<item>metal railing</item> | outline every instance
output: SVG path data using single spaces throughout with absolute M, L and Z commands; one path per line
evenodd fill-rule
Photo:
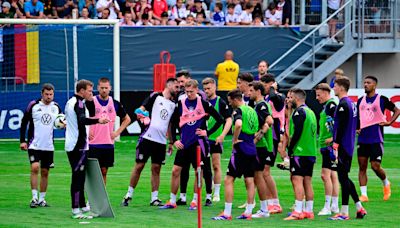
M 25 84 L 26 84 L 23 78 L 19 77 L 0 77 L 0 79 L 2 82 L 1 84 L 3 85 L 3 81 L 5 82 L 4 84 L 5 90 L 3 91 L 8 92 L 8 88 L 10 85 L 9 86 L 9 81 L 13 81 L 12 86 L 13 84 L 14 91 L 17 91 L 17 81 L 22 82 L 22 91 L 25 91 Z
M 320 45 L 316 49 L 316 39 L 320 37 L 320 31 L 324 29 L 331 20 L 340 17 L 345 20 L 336 20 L 343 23 L 337 31 L 333 34 L 332 34 L 330 38 L 336 38 L 340 36 L 344 33 L 343 42 L 346 42 L 346 40 L 350 39 L 350 26 L 352 22 L 351 17 L 351 11 L 350 9 L 353 3 L 353 0 L 349 0 L 341 6 L 338 10 L 317 26 L 303 38 L 295 45 L 279 58 L 271 64 L 270 69 L 272 69 L 288 56 L 293 53 L 296 49 L 302 45 L 308 45 L 309 40 L 310 38 L 312 43 L 311 46 L 312 50 L 311 54 L 312 60 L 312 69 L 314 73 L 315 67 L 315 55 L 317 51 L 321 49 L 324 45 Z M 298 63 L 297 66 L 291 66 L 292 71 L 287 74 L 278 76 L 277 79 L 278 82 L 282 81 L 285 78 L 292 72 L 301 64 L 309 58 L 304 58 L 302 62 Z M 326 43 L 330 42 L 329 38 L 321 41 Z

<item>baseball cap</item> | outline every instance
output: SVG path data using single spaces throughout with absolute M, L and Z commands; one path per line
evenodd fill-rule
M 9 8 L 10 10 L 11 6 L 9 2 L 3 2 L 2 6 L 5 7 Z

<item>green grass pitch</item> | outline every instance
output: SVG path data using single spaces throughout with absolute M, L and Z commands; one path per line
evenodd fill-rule
M 30 169 L 27 153 L 19 150 L 19 145 L 17 141 L 8 142 L 0 141 L 0 227 L 69 227 L 83 225 L 81 220 L 71 220 L 70 197 L 69 193 L 71 173 L 66 154 L 63 150 L 64 142 L 59 140 L 56 143 L 55 160 L 55 169 L 50 170 L 49 185 L 46 198 L 51 207 L 31 209 L 29 205 L 31 194 L 29 181 Z M 351 221 L 328 221 L 326 216 L 316 216 L 314 220 L 292 221 L 282 221 L 294 201 L 293 193 L 288 172 L 273 168 L 272 173 L 277 184 L 280 201 L 284 210 L 283 214 L 273 215 L 266 219 L 255 219 L 251 221 L 212 221 L 211 217 L 216 216 L 224 209 L 223 186 L 221 192 L 221 201 L 208 208 L 203 207 L 203 227 L 231 227 L 235 226 L 252 227 L 278 226 L 287 227 L 332 227 L 336 226 L 349 227 L 399 227 L 400 218 L 396 216 L 400 207 L 400 192 L 399 188 L 400 176 L 400 154 L 398 150 L 400 146 L 400 135 L 395 136 L 387 135 L 385 139 L 385 154 L 382 162 L 392 184 L 392 196 L 389 201 L 383 202 L 382 184 L 372 171 L 368 169 L 368 190 L 370 202 L 363 204 L 369 213 L 364 220 L 355 220 L 355 204 L 350 200 Z M 111 168 L 108 175 L 107 189 L 116 218 L 97 218 L 85 221 L 89 222 L 88 227 L 197 227 L 197 211 L 189 211 L 187 207 L 182 206 L 172 210 L 159 210 L 158 208 L 149 206 L 150 196 L 150 167 L 148 162 L 135 191 L 134 197 L 129 207 L 121 207 L 120 203 L 127 190 L 131 170 L 134 163 L 134 154 L 137 137 L 122 137 L 121 142 L 116 143 L 115 167 Z M 322 208 L 324 201 L 323 185 L 320 176 L 321 157 L 319 157 L 314 169 L 313 183 L 315 195 L 314 212 L 317 213 Z M 171 157 L 167 157 L 166 164 L 161 171 L 160 197 L 164 202 L 169 199 L 171 171 L 175 152 Z M 233 216 L 239 216 L 244 210 L 236 207 L 245 201 L 245 189 L 243 179 L 236 179 L 235 186 L 233 208 Z M 227 137 L 222 162 L 223 177 L 224 176 L 230 154 L 231 144 Z M 358 179 L 358 165 L 355 157 L 350 175 L 359 192 Z M 188 190 L 188 201 L 192 196 L 192 186 Z M 189 187 L 193 182 L 193 175 L 191 175 Z M 254 211 L 259 210 L 259 201 Z M 203 200 L 205 192 L 203 188 Z

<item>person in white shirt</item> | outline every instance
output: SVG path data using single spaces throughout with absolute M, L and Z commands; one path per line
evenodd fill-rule
M 267 9 L 265 12 L 265 19 L 264 21 L 266 25 L 271 26 L 277 26 L 281 25 L 282 21 L 282 11 L 278 11 L 277 12 L 275 2 L 274 4 L 273 2 L 269 4 Z
M 258 27 L 262 26 L 266 26 L 265 25 L 262 21 L 262 20 L 261 16 L 257 15 L 254 17 L 254 19 L 252 25 L 255 26 L 260 26 Z
M 172 20 L 168 23 L 171 25 L 178 25 L 183 21 L 185 20 L 187 16 L 187 12 L 186 7 L 183 3 L 183 0 L 177 0 L 176 5 L 174 5 L 171 9 L 171 14 L 170 19 Z
M 239 25 L 240 21 L 239 15 L 235 14 L 235 6 L 232 2 L 231 4 L 229 4 L 227 8 L 227 12 L 228 12 L 225 19 L 226 21 L 226 25 L 230 26 L 234 26 Z
M 151 197 L 150 206 L 162 206 L 162 202 L 158 197 L 158 193 L 160 181 L 160 176 L 161 166 L 165 159 L 167 146 L 167 135 L 171 136 L 170 120 L 175 110 L 175 104 L 174 100 L 179 90 L 179 85 L 177 79 L 173 78 L 169 78 L 166 82 L 163 92 L 156 92 L 151 94 L 135 112 L 138 113 L 149 112 L 150 122 L 148 126 L 139 139 L 136 148 L 136 163 L 131 174 L 128 190 L 121 204 L 123 206 L 128 206 L 133 196 L 135 187 L 137 186 L 139 179 L 147 161 L 151 156 L 151 168 L 152 172 L 151 181 L 152 190 Z M 172 141 L 170 140 L 169 149 L 172 149 Z
M 233 4 L 235 5 L 234 9 L 234 13 L 239 16 L 242 14 L 243 10 L 241 5 L 241 1 L 239 0 L 233 0 Z
M 109 19 L 115 19 L 119 18 L 120 8 L 117 1 L 115 0 L 98 0 L 96 4 L 96 9 L 98 13 L 98 17 L 101 18 L 102 18 L 102 14 L 103 10 L 107 8 L 110 10 L 110 14 L 108 18 Z
M 65 148 L 71 168 L 72 176 L 70 194 L 71 192 L 72 218 L 75 219 L 89 219 L 93 217 L 90 214 L 90 209 L 89 205 L 86 205 L 84 188 L 85 184 L 85 180 L 87 159 L 87 153 L 89 149 L 89 142 L 88 137 L 90 128 L 85 125 L 102 124 L 106 124 L 110 121 L 104 117 L 98 118 L 89 118 L 89 112 L 86 107 L 85 100 L 92 100 L 93 83 L 84 79 L 77 82 L 75 95 L 70 99 L 68 101 L 65 108 L 66 123 Z
M 41 99 L 32 101 L 28 105 L 23 117 L 20 130 L 20 146 L 21 150 L 28 151 L 28 154 L 31 165 L 31 172 L 30 179 L 32 195 L 32 199 L 30 205 L 31 208 L 42 207 L 47 207 L 49 206 L 45 200 L 45 198 L 48 182 L 49 168 L 54 168 L 53 157 L 54 159 L 54 154 L 53 131 L 54 121 L 61 110 L 57 103 L 53 101 L 54 97 L 54 86 L 47 83 L 42 86 L 41 95 Z M 40 190 L 39 199 L 38 197 L 38 180 L 39 166 L 41 171 Z M 26 140 L 26 134 L 28 123 L 29 125 L 28 136 L 28 140 Z
M 150 23 L 149 19 L 149 15 L 147 14 L 142 14 L 141 19 L 142 20 L 140 20 L 135 24 L 138 26 L 154 26 Z
M 135 23 L 133 22 L 132 13 L 128 11 L 128 12 L 125 13 L 123 21 L 120 24 L 120 26 L 135 26 Z
M 251 25 L 253 20 L 252 17 L 252 15 L 253 7 L 251 3 L 247 3 L 245 6 L 245 9 L 240 16 L 240 25 Z

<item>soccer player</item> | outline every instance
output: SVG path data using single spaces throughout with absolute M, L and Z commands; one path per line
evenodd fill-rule
M 334 220 L 346 220 L 350 219 L 349 214 L 349 196 L 351 195 L 356 205 L 357 211 L 356 217 L 362 219 L 367 213 L 363 207 L 360 200 L 354 184 L 347 174 L 350 172 L 355 140 L 357 121 L 357 108 L 356 106 L 347 95 L 350 87 L 350 80 L 346 76 L 335 79 L 334 90 L 335 94 L 339 99 L 339 103 L 336 109 L 334 116 L 333 139 L 333 144 L 334 154 L 336 158 L 338 176 L 342 192 L 342 205 L 340 213 L 339 213 L 329 219 Z
M 277 88 L 277 84 L 273 75 L 271 74 L 267 74 L 261 78 L 261 82 L 262 82 L 264 86 L 266 91 L 266 95 L 265 100 L 271 105 L 272 109 L 272 115 L 274 119 L 273 131 L 274 143 L 274 152 L 275 157 L 278 151 L 278 147 L 282 139 L 281 134 L 284 134 L 285 112 L 285 99 L 284 95 L 278 92 Z M 278 169 L 279 168 L 288 170 L 289 166 L 289 159 L 287 156 L 280 154 L 284 161 L 283 163 L 277 164 Z
M 271 191 L 276 194 L 276 185 L 270 173 L 270 167 L 273 166 L 274 159 L 273 159 L 273 143 L 272 128 L 273 122 L 271 106 L 264 100 L 265 93 L 265 89 L 262 83 L 256 81 L 251 83 L 250 84 L 250 98 L 255 101 L 255 110 L 258 117 L 259 129 L 255 135 L 255 139 L 257 154 L 257 160 L 254 177 L 260 201 L 261 208 L 256 212 L 258 213 L 252 215 L 252 218 L 260 218 L 269 217 L 267 199 L 268 201 L 267 194 L 271 195 Z M 271 190 L 269 185 L 271 185 L 273 189 Z M 268 199 L 271 200 L 272 196 Z
M 208 136 L 208 140 L 210 148 L 210 152 L 212 157 L 212 165 L 214 173 L 214 189 L 213 202 L 220 202 L 221 171 L 221 155 L 223 152 L 223 142 L 225 137 L 229 132 L 232 125 L 232 120 L 229 107 L 221 97 L 216 95 L 216 81 L 211 78 L 205 78 L 202 82 L 203 88 L 207 96 L 208 100 L 213 106 L 216 110 L 225 120 L 225 125 L 220 127 L 212 134 Z M 207 122 L 209 130 L 214 126 L 216 122 L 214 118 L 210 117 L 210 118 Z
M 21 150 L 27 150 L 31 166 L 31 172 L 30 179 L 32 195 L 32 199 L 30 203 L 30 208 L 43 207 L 47 207 L 49 206 L 45 200 L 45 197 L 48 184 L 49 169 L 54 167 L 54 152 L 53 131 L 54 121 L 56 117 L 61 111 L 59 105 L 53 101 L 54 97 L 54 85 L 47 83 L 42 85 L 41 94 L 41 99 L 35 100 L 30 102 L 27 107 L 22 120 L 20 132 L 20 146 Z M 40 193 L 38 199 L 38 180 L 39 168 L 41 172 L 40 187 Z M 29 123 L 28 140 L 26 140 L 26 132 Z
M 295 207 L 291 214 L 283 220 L 301 220 L 305 218 L 310 219 L 314 219 L 313 207 L 314 191 L 313 193 L 312 180 L 313 168 L 316 161 L 317 147 L 316 143 L 317 141 L 317 121 L 314 112 L 305 104 L 306 94 L 304 90 L 295 88 L 291 90 L 289 102 L 292 102 L 292 107 L 295 108 L 292 115 L 291 114 L 289 133 L 290 137 L 288 151 L 290 158 L 290 164 L 291 180 L 295 195 Z M 305 195 L 306 201 L 305 210 L 303 210 L 303 199 Z
M 87 109 L 85 103 L 88 100 L 92 100 L 93 83 L 90 81 L 82 79 L 77 82 L 76 87 L 76 92 L 74 96 L 68 100 L 65 108 L 66 124 L 65 148 L 70 164 L 72 173 L 71 188 L 72 219 L 91 219 L 90 211 L 90 207 L 86 205 L 84 191 L 87 159 L 88 145 L 89 145 L 88 138 L 88 134 L 86 129 L 86 125 L 101 124 L 106 124 L 110 121 L 106 117 L 94 118 L 89 118 Z
M 111 90 L 110 80 L 107 78 L 100 78 L 98 81 L 97 90 L 99 91 L 99 95 L 95 96 L 92 101 L 86 101 L 86 107 L 88 108 L 90 116 L 96 118 L 105 117 L 111 121 L 107 124 L 103 125 L 91 125 L 89 133 L 89 148 L 88 157 L 97 159 L 99 163 L 101 170 L 104 182 L 105 185 L 108 168 L 114 166 L 114 141 L 131 122 L 130 118 L 127 114 L 120 102 L 115 100 L 109 95 Z M 119 116 L 122 120 L 120 127 L 114 132 L 114 125 L 116 116 Z
M 258 119 L 257 114 L 254 109 L 244 104 L 242 97 L 243 95 L 241 91 L 237 89 L 228 92 L 228 100 L 233 109 L 233 121 L 234 125 L 233 130 L 232 145 L 233 143 L 232 153 L 224 183 L 225 189 L 225 207 L 223 212 L 219 215 L 211 219 L 216 220 L 231 220 L 232 205 L 234 190 L 234 182 L 236 178 L 240 178 L 243 174 L 245 180 L 247 195 L 247 202 L 245 212 L 236 219 L 242 219 L 251 220 L 252 216 L 252 211 L 254 207 L 254 197 L 255 193 L 254 178 L 257 150 L 254 141 L 254 136 L 258 129 Z
M 253 107 L 255 106 L 254 101 L 250 99 L 249 92 L 249 85 L 253 80 L 253 75 L 250 73 L 240 73 L 237 80 L 237 88 L 242 92 L 245 105 L 247 105 L 251 107 Z
M 198 94 L 198 82 L 192 79 L 185 83 L 185 89 L 187 97 L 178 102 L 172 121 L 173 121 L 172 133 L 174 145 L 178 150 L 175 158 L 174 165 L 172 170 L 170 199 L 168 203 L 159 209 L 171 209 L 176 208 L 176 195 L 179 185 L 179 180 L 182 168 L 192 163 L 193 168 L 197 168 L 196 149 L 200 145 L 203 164 L 209 156 L 209 146 L 207 140 L 207 135 L 211 135 L 223 124 L 224 120 L 209 102 L 203 100 Z M 207 130 L 206 122 L 209 116 L 213 117 L 216 121 L 215 125 L 209 130 Z M 197 209 L 197 195 L 195 192 L 194 197 L 189 209 L 193 210 Z M 179 126 L 181 135 L 180 140 L 176 140 L 175 130 L 179 124 Z
M 331 90 L 329 85 L 326 83 L 320 83 L 315 89 L 316 94 L 316 98 L 319 103 L 323 105 L 323 108 L 320 114 L 319 127 L 319 139 L 318 139 L 320 150 L 322 157 L 322 166 L 321 177 L 324 183 L 325 193 L 325 204 L 321 211 L 317 215 L 331 215 L 332 212 L 337 213 L 339 212 L 338 203 L 339 183 L 337 175 L 337 166 L 334 158 L 332 144 L 333 139 L 332 135 L 333 127 L 333 121 L 334 115 L 337 105 L 334 99 L 330 95 Z
M 132 199 L 135 187 L 137 186 L 141 174 L 147 161 L 151 157 L 152 162 L 151 169 L 152 173 L 151 178 L 152 191 L 151 196 L 150 206 L 162 206 L 162 202 L 158 197 L 158 193 L 160 181 L 160 176 L 161 166 L 165 159 L 167 139 L 166 137 L 167 133 L 171 137 L 170 126 L 170 121 L 175 109 L 175 104 L 174 100 L 179 90 L 178 81 L 174 78 L 169 78 L 162 93 L 152 93 L 144 102 L 142 106 L 144 110 L 149 110 L 151 119 L 149 126 L 142 134 L 139 139 L 136 149 L 136 163 L 132 171 L 130 179 L 130 184 L 127 192 L 122 202 L 121 206 L 127 206 Z
M 383 126 L 390 126 L 397 119 L 400 114 L 400 110 L 387 97 L 377 94 L 376 90 L 378 82 L 377 78 L 373 76 L 367 76 L 364 80 L 364 87 L 366 95 L 359 99 L 357 105 L 359 113 L 359 123 L 358 127 L 359 131 L 358 142 L 359 181 L 361 192 L 360 200 L 363 202 L 368 202 L 367 189 L 367 176 L 368 158 L 369 158 L 372 169 L 381 180 L 383 184 L 383 194 L 384 192 L 383 200 L 389 200 L 391 193 L 390 183 L 384 170 L 381 166 L 383 155 Z M 386 120 L 385 109 L 393 112 L 392 118 L 388 121 Z

